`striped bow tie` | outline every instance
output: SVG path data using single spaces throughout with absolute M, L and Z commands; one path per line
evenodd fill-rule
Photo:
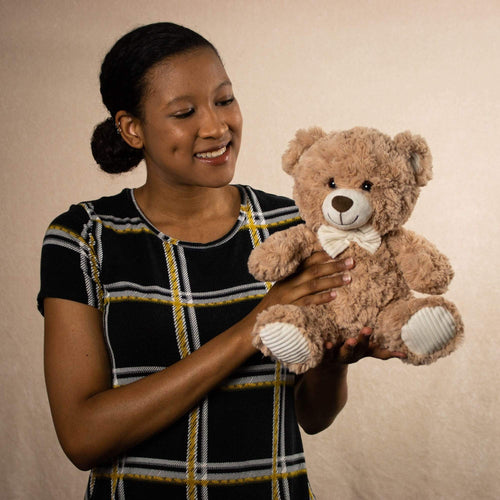
M 322 225 L 318 231 L 318 238 L 325 251 L 333 258 L 334 258 L 347 248 L 351 242 L 357 243 L 361 247 L 373 254 L 379 247 L 381 243 L 381 237 L 370 225 L 366 225 L 360 228 L 348 230 L 344 231 L 331 226 Z

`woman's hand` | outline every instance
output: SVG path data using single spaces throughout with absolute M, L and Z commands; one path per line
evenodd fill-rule
M 371 357 L 383 360 L 387 360 L 393 358 L 398 358 L 402 359 L 406 357 L 404 353 L 381 348 L 381 347 L 371 339 L 372 329 L 368 327 L 363 327 L 357 337 L 350 338 L 345 341 L 335 345 L 331 342 L 325 342 L 325 354 L 320 367 L 326 368 L 333 365 L 345 365 L 354 363 L 365 357 Z
M 371 340 L 372 329 L 364 326 L 356 338 L 351 338 L 336 345 L 330 342 L 325 343 L 325 353 L 322 362 L 316 367 L 308 371 L 298 379 L 295 388 L 295 405 L 297 417 L 300 425 L 307 433 L 314 434 L 326 429 L 331 424 L 347 402 L 347 377 L 348 365 L 356 362 L 365 357 L 372 357 L 384 360 L 395 358 L 405 358 L 404 354 L 400 352 L 393 352 L 381 348 Z
M 295 274 L 275 284 L 257 307 L 259 311 L 276 304 L 293 304 L 298 306 L 323 304 L 335 299 L 336 295 L 335 289 L 349 284 L 352 280 L 349 271 L 356 265 L 352 258 L 332 260 L 330 256 L 323 250 L 312 254 L 309 258 L 305 259 Z M 404 353 L 383 349 L 371 339 L 372 329 L 364 326 L 357 337 L 348 339 L 335 345 L 331 342 L 326 342 L 324 359 L 318 368 L 327 368 L 337 365 L 345 365 L 354 363 L 365 357 L 371 357 L 383 360 L 394 358 L 405 358 Z
M 257 307 L 259 312 L 273 305 L 280 304 L 293 304 L 298 306 L 323 304 L 335 299 L 336 295 L 335 289 L 349 284 L 351 280 L 349 270 L 356 266 L 352 258 L 334 260 L 324 251 L 314 253 L 303 262 L 296 273 L 285 279 L 275 283 L 269 292 Z

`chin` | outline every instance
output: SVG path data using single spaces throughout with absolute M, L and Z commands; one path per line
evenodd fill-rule
M 210 176 L 212 178 L 207 178 L 204 184 L 208 187 L 217 188 L 221 188 L 226 186 L 230 184 L 234 177 L 234 168 L 229 171 L 225 172 L 220 172 L 216 175 Z

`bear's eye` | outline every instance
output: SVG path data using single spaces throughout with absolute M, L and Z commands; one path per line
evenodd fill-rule
M 328 186 L 331 188 L 336 188 L 336 184 L 335 183 L 334 178 L 330 178 L 328 182 Z
M 371 189 L 373 185 L 370 181 L 365 180 L 362 184 L 361 186 L 361 190 L 362 189 L 369 192 Z

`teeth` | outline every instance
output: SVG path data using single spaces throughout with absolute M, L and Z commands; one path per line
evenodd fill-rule
M 220 156 L 226 152 L 227 147 L 225 146 L 218 150 L 204 153 L 198 153 L 194 156 L 205 159 L 208 158 L 214 158 Z

